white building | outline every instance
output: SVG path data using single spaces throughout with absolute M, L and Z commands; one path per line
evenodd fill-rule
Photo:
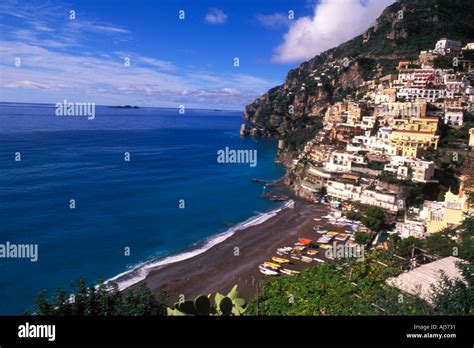
M 421 88 L 407 87 L 405 88 L 401 88 L 397 93 L 397 98 L 404 98 L 407 100 L 425 99 L 427 102 L 434 103 L 439 99 L 448 98 L 454 98 L 454 93 L 443 88 Z
M 343 200 L 356 201 L 360 201 L 360 194 L 363 187 L 356 185 L 348 183 L 341 182 L 339 181 L 329 180 L 326 187 L 327 195 Z
M 352 163 L 364 164 L 365 160 L 364 156 L 355 153 L 343 151 L 338 150 L 331 153 L 329 161 L 325 163 L 325 169 L 330 172 L 349 172 L 351 169 Z
M 379 207 L 388 210 L 392 212 L 397 212 L 405 208 L 405 201 L 396 194 L 392 192 L 379 188 L 377 189 L 364 189 L 360 196 L 360 202 L 367 205 Z
M 359 136 L 355 136 L 352 140 L 351 144 L 348 144 L 346 148 L 348 152 L 349 151 L 365 151 L 371 154 L 380 155 L 396 155 L 397 148 L 389 142 L 392 129 L 391 127 L 381 127 L 375 136 L 369 136 L 363 135 Z
M 421 182 L 425 183 L 430 182 L 438 182 L 431 179 L 434 177 L 435 169 L 435 165 L 433 161 L 427 161 L 420 159 L 401 156 L 392 156 L 389 164 L 385 164 L 384 171 L 386 171 L 395 174 L 399 180 L 411 180 L 415 182 Z
M 411 220 L 405 219 L 405 221 L 396 223 L 395 230 L 399 236 L 403 239 L 410 237 L 420 238 L 420 239 L 425 237 L 426 229 L 422 221 Z
M 372 189 L 368 189 L 359 185 L 332 180 L 329 180 L 326 187 L 327 195 L 343 200 L 351 201 L 378 207 L 393 212 L 397 212 L 405 208 L 405 203 L 404 199 L 400 198 L 397 194 L 379 187 Z
M 452 126 L 459 127 L 463 125 L 463 109 L 461 108 L 453 107 L 449 107 L 445 109 L 444 118 L 444 123 Z
M 444 55 L 447 53 L 460 51 L 462 46 L 460 41 L 450 40 L 445 38 L 441 38 L 443 39 L 438 40 L 435 46 L 434 52 Z
M 474 147 L 474 128 L 470 128 L 469 131 L 469 145 L 471 148 Z

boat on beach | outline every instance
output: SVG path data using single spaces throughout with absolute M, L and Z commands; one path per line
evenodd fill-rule
M 272 257 L 272 260 L 280 264 L 288 263 L 291 262 L 287 259 L 276 257 Z
M 292 270 L 286 269 L 282 269 L 280 272 L 284 274 L 289 275 L 299 274 L 300 272 Z
M 321 259 L 317 258 L 313 258 L 314 260 L 321 263 L 325 263 L 325 261 Z
M 274 276 L 278 275 L 278 272 L 267 268 L 266 267 L 262 267 L 262 265 L 259 266 L 259 271 L 263 274 L 267 276 Z
M 278 248 L 277 250 L 277 254 L 281 255 L 283 254 L 287 254 L 293 250 L 293 248 L 291 247 L 281 247 L 283 248 Z
M 301 259 L 301 261 L 308 263 L 312 262 L 313 260 L 313 258 L 306 256 L 302 256 Z
M 312 242 L 312 240 L 307 238 L 300 237 L 298 240 L 298 242 L 304 246 L 307 246 L 311 244 Z
M 332 245 L 326 244 L 322 244 L 321 243 L 320 248 L 324 249 L 328 249 L 332 248 Z
M 278 269 L 282 266 L 280 265 L 275 263 L 269 262 L 264 262 L 264 264 L 262 265 L 264 265 L 271 268 Z

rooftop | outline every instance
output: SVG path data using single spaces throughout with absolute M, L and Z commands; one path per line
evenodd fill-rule
M 412 295 L 417 295 L 431 304 L 433 292 L 432 285 L 437 286 L 442 280 L 443 274 L 452 279 L 463 279 L 461 272 L 457 266 L 457 262 L 465 262 L 464 260 L 451 256 L 420 266 L 408 272 L 403 273 L 398 276 L 387 279 L 387 284 Z

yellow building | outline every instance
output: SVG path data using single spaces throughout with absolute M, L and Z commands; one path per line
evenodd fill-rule
M 346 112 L 347 121 L 345 121 L 349 124 L 357 124 L 361 119 L 362 111 L 358 104 L 354 103 L 350 102 L 352 103 L 348 103 L 348 108 Z
M 393 130 L 415 131 L 424 132 L 429 132 L 435 134 L 438 128 L 438 124 L 439 120 L 438 117 L 414 117 L 407 119 L 394 119 L 393 124 Z
M 433 233 L 438 232 L 445 228 L 461 224 L 464 218 L 464 214 L 471 210 L 468 203 L 468 196 L 462 186 L 461 187 L 458 194 L 453 194 L 450 189 L 446 194 L 443 202 L 431 201 L 425 201 L 423 209 L 420 214 L 420 216 L 425 222 L 427 233 Z
M 397 148 L 397 154 L 395 155 L 410 157 L 418 157 L 419 150 L 424 149 L 432 148 L 437 149 L 438 144 L 439 140 L 439 136 L 435 135 L 431 132 L 418 131 L 400 130 L 396 130 L 392 132 L 390 138 L 391 144 Z

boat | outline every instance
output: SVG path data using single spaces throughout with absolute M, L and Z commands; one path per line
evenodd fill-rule
M 277 254 L 281 255 L 282 254 L 287 254 L 293 250 L 293 248 L 291 247 L 281 247 L 283 248 L 278 248 L 277 250 Z
M 317 250 L 311 249 L 307 251 L 307 254 L 311 256 L 316 255 L 320 252 Z
M 335 231 L 331 231 L 327 233 L 327 235 L 334 236 L 338 235 L 340 233 Z
M 312 240 L 307 238 L 302 238 L 301 236 L 298 240 L 298 242 L 305 246 L 307 246 L 311 244 L 312 242 Z
M 265 275 L 272 276 L 274 276 L 278 275 L 278 272 L 264 267 L 259 267 L 260 272 Z
M 317 258 L 313 258 L 314 260 L 321 263 L 325 263 L 325 261 L 321 259 Z
M 291 258 L 297 260 L 301 260 L 301 258 L 297 256 L 293 255 L 292 254 Z
M 279 269 L 281 266 L 278 264 L 270 262 L 264 262 L 264 265 L 267 266 L 271 267 L 272 268 Z
M 332 248 L 332 245 L 326 244 L 322 244 L 321 243 L 320 248 L 324 249 L 328 249 Z
M 291 262 L 287 259 L 276 257 L 272 257 L 272 260 L 276 262 L 281 264 L 283 263 L 287 263 Z
M 317 241 L 317 243 L 326 244 L 330 242 L 332 240 L 333 236 L 328 235 L 324 235 L 320 237 Z
M 339 235 L 335 237 L 335 239 L 341 241 L 345 241 L 349 236 L 349 234 L 340 233 Z
M 287 275 L 291 275 L 290 276 L 294 274 L 289 270 L 285 269 L 280 270 L 280 272 Z
M 308 263 L 313 261 L 313 259 L 309 257 L 305 256 L 302 256 L 301 259 L 302 261 Z
M 318 217 L 319 218 L 313 218 L 314 221 L 318 221 L 318 222 L 322 220 L 322 219 Z

